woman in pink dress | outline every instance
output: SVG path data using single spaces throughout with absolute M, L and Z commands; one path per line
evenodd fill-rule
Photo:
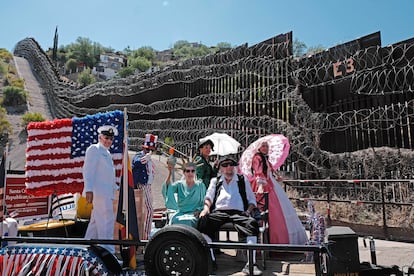
M 253 191 L 259 193 L 268 192 L 269 200 L 269 239 L 271 244 L 293 244 L 304 245 L 308 239 L 304 228 L 296 213 L 294 208 L 287 195 L 279 183 L 282 179 L 273 169 L 271 164 L 269 162 L 267 156 L 269 150 L 269 146 L 267 142 L 263 142 L 260 146 L 257 153 L 253 157 L 251 170 L 253 174 L 251 181 Z

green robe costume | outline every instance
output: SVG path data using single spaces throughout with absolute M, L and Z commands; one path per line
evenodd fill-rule
M 204 199 L 206 192 L 206 188 L 202 181 L 198 180 L 194 184 L 190 189 L 184 180 L 180 180 L 167 186 L 164 182 L 162 188 L 162 192 L 165 202 L 166 208 L 178 211 L 170 218 L 170 224 L 185 224 L 196 228 L 198 217 L 194 217 L 194 212 L 203 210 L 204 204 Z

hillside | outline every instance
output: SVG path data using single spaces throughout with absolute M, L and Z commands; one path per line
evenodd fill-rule
M 25 79 L 25 88 L 29 93 L 27 108 L 26 110 L 14 110 L 11 108 L 7 109 L 7 118 L 13 127 L 13 131 L 9 137 L 8 169 L 13 170 L 24 170 L 25 166 L 25 154 L 27 134 L 21 124 L 21 117 L 26 111 L 31 112 L 38 112 L 48 119 L 53 119 L 44 93 L 31 69 L 30 65 L 26 59 L 19 57 L 14 57 L 14 61 L 19 77 Z M 163 199 L 161 195 L 161 184 L 166 178 L 167 174 L 166 165 L 165 167 L 166 159 L 162 156 L 154 156 L 153 160 L 156 166 L 155 185 L 153 185 L 154 208 L 163 208 L 164 206 Z M 181 177 L 180 173 L 177 177 Z
M 7 117 L 13 128 L 13 130 L 9 137 L 9 149 L 7 159 L 7 169 L 12 170 L 24 170 L 25 162 L 25 153 L 27 134 L 21 123 L 22 122 L 21 118 L 26 111 L 31 112 L 40 112 L 46 119 L 51 119 L 50 112 L 47 103 L 47 101 L 37 80 L 33 73 L 29 64 L 26 59 L 19 57 L 14 57 L 14 63 L 19 77 L 25 79 L 25 88 L 29 93 L 27 108 L 24 110 L 18 110 L 11 108 L 7 108 Z

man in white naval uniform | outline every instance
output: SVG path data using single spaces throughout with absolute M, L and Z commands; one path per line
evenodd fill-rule
M 112 126 L 106 125 L 98 128 L 98 143 L 92 145 L 87 148 L 85 155 L 85 159 L 83 168 L 84 188 L 83 192 L 88 203 L 93 203 L 93 207 L 89 224 L 85 235 L 85 239 L 114 239 L 114 231 L 115 217 L 113 207 L 114 193 L 117 188 L 115 174 L 115 169 L 112 157 L 109 151 L 115 135 L 119 135 L 117 129 Z M 101 246 L 113 254 L 115 253 L 115 245 L 106 244 Z

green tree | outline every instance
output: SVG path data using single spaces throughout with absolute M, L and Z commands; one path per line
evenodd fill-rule
M 93 42 L 88 38 L 78 37 L 75 44 L 73 43 L 67 46 L 66 50 L 68 53 L 68 58 L 72 58 L 89 68 L 93 68 L 99 60 L 99 55 L 107 51 L 108 52 L 114 51 L 110 48 L 106 48 L 100 45 L 99 43 Z
M 66 70 L 72 73 L 76 72 L 77 67 L 78 63 L 75 59 L 71 58 L 69 59 L 68 59 L 65 65 Z
M 306 53 L 305 52 L 307 48 L 306 44 L 302 41 L 301 41 L 296 38 L 295 38 L 293 42 L 293 54 L 295 57 L 299 57 Z
M 138 56 L 139 57 L 131 58 L 128 61 L 130 67 L 137 69 L 141 72 L 143 72 L 150 68 L 151 66 L 151 62 L 144 57 Z
M 84 87 L 91 84 L 96 82 L 96 80 L 94 76 L 92 75 L 91 71 L 92 70 L 88 68 L 79 74 L 77 81 L 80 85 L 82 87 Z
M 230 43 L 226 42 L 220 42 L 216 45 L 216 49 L 220 51 L 227 50 L 231 49 L 232 47 Z
M 231 44 L 227 42 L 219 42 L 216 46 L 217 48 L 228 49 L 232 48 Z
M 206 46 L 202 44 L 196 43 L 190 43 L 187 41 L 183 40 L 179 40 L 174 44 L 173 51 L 173 55 L 175 59 L 187 59 L 195 57 L 204 56 L 213 52 L 214 52 L 214 49 L 211 49 Z
M 177 49 L 188 46 L 192 46 L 191 45 L 188 41 L 184 40 L 179 40 L 175 42 L 173 48 L 173 49 Z
M 99 60 L 102 53 L 110 53 L 114 52 L 114 49 L 110 47 L 105 47 L 100 44 L 96 42 L 92 42 L 89 38 L 78 37 L 75 43 L 70 44 L 65 46 L 60 46 L 57 53 L 57 59 L 61 66 L 65 65 L 68 59 L 72 58 L 72 59 L 76 60 L 78 64 L 82 64 L 90 68 L 93 68 Z
M 86 66 L 90 68 L 92 68 L 96 61 L 93 55 L 93 48 L 92 41 L 88 38 L 84 38 L 80 37 L 75 41 L 78 43 L 73 45 L 73 49 L 72 52 L 73 56 L 70 58 L 74 58 L 85 65 Z
M 315 46 L 311 46 L 307 48 L 307 53 L 305 54 L 310 55 L 311 55 L 319 53 L 324 51 L 325 49 L 325 47 L 319 44 L 320 45 Z
M 3 100 L 4 105 L 9 106 L 17 106 L 22 104 L 26 104 L 28 95 L 28 92 L 23 89 L 20 87 L 11 86 L 7 86 L 3 88 L 4 102 Z
M 133 75 L 135 70 L 133 67 L 129 66 L 122 68 L 117 72 L 117 73 L 119 77 L 124 78 L 130 75 Z
M 212 51 L 208 47 L 204 45 L 201 45 L 197 47 L 192 47 L 192 51 L 191 52 L 194 57 L 203 56 L 210 54 Z
M 68 56 L 66 51 L 64 47 L 62 46 L 58 48 L 57 54 L 57 58 L 58 62 L 62 65 L 65 64 L 68 59 Z
M 29 113 L 25 113 L 22 117 L 22 124 L 25 129 L 26 129 L 28 124 L 31 122 L 42 122 L 46 120 L 43 116 L 42 114 L 37 112 L 33 113 L 27 112 Z
M 131 56 L 134 58 L 139 57 L 143 57 L 149 61 L 154 61 L 155 57 L 155 51 L 152 47 L 148 46 L 144 46 L 132 52 Z

